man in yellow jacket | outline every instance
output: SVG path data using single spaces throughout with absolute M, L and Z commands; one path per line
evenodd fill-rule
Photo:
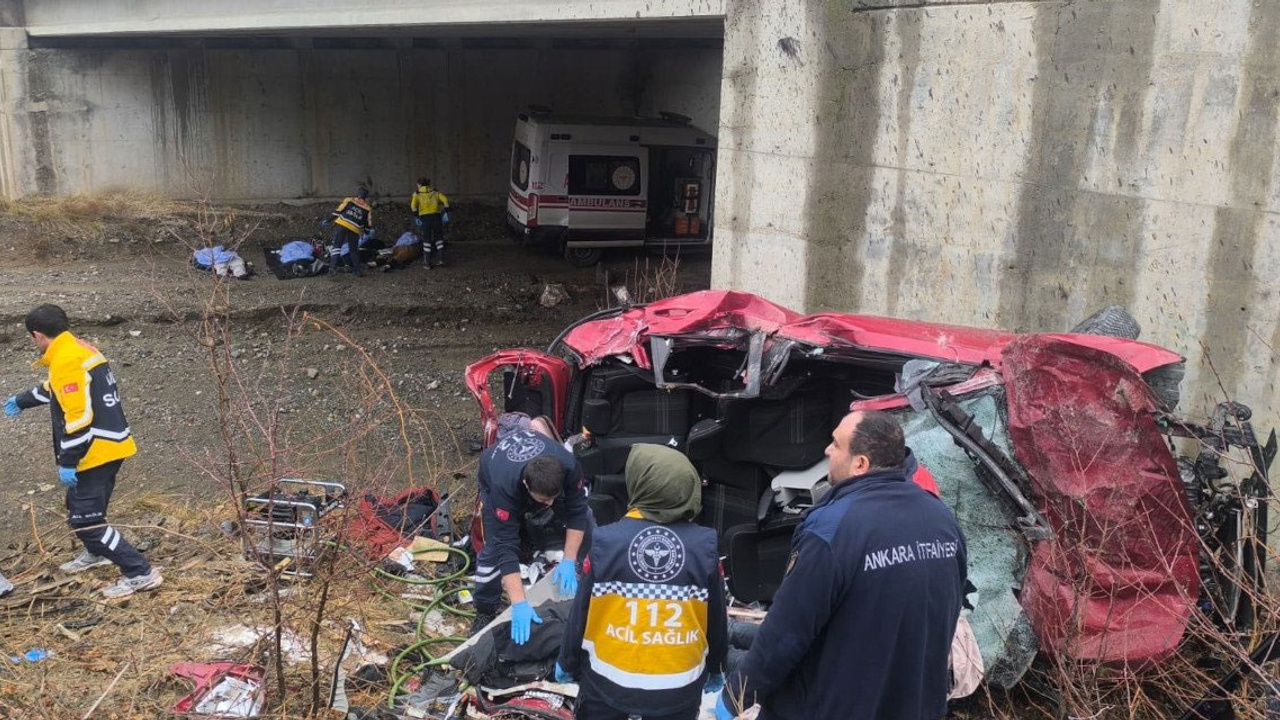
M 72 335 L 65 311 L 59 306 L 47 304 L 34 309 L 25 317 L 25 327 L 42 354 L 40 363 L 48 368 L 48 378 L 30 391 L 9 398 L 5 404 L 5 415 L 14 416 L 24 410 L 48 404 L 52 421 L 54 450 L 59 479 L 66 487 L 67 520 L 84 546 L 84 552 L 59 568 L 66 573 L 77 573 L 110 563 L 120 567 L 124 578 L 101 591 L 109 599 L 117 599 L 160 586 L 164 579 L 117 529 L 107 524 L 106 513 L 122 461 L 136 453 L 136 445 L 124 414 L 117 382 L 104 356 L 94 347 Z
M 444 242 L 443 229 L 444 219 L 449 209 L 449 201 L 446 195 L 433 188 L 430 179 L 419 178 L 417 182 L 418 187 L 411 199 L 411 210 L 415 215 L 415 224 L 424 235 L 424 266 L 429 268 L 433 262 L 438 265 L 443 265 Z

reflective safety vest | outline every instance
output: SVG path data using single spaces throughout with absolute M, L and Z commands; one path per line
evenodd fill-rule
M 590 691 L 620 711 L 650 715 L 672 714 L 698 704 L 707 671 L 720 672 L 727 649 L 727 621 L 715 530 L 686 522 L 664 525 L 645 520 L 634 510 L 621 521 L 595 530 L 583 587 L 573 614 L 561 658 L 574 653 L 569 672 L 576 672 L 579 658 L 584 671 L 577 674 Z M 581 642 L 574 636 L 581 627 Z
M 362 234 L 372 227 L 372 208 L 365 200 L 358 198 L 346 197 L 334 212 L 334 221 L 339 225 L 357 234 Z
M 438 214 L 449 207 L 449 202 L 447 196 L 431 187 L 419 185 L 411 200 L 411 211 L 420 216 Z
M 65 331 L 52 340 L 39 362 L 50 369 L 48 377 L 42 384 L 17 397 L 18 405 L 24 409 L 50 404 L 55 456 L 58 465 L 83 471 L 117 460 L 129 457 L 136 453 L 136 444 L 125 416 L 116 380 L 105 358 L 95 347 Z

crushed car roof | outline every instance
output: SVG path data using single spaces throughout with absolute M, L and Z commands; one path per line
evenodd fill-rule
M 647 345 L 648 338 L 737 331 L 762 332 L 769 336 L 821 348 L 843 347 L 886 352 L 963 364 L 1002 366 L 1005 347 L 1020 336 L 1016 333 L 865 315 L 834 313 L 802 315 L 757 296 L 745 292 L 712 290 L 692 293 L 589 318 L 568 330 L 561 340 L 585 367 L 615 355 L 630 355 L 640 367 L 650 368 Z M 1113 354 L 1141 372 L 1183 360 L 1178 354 L 1151 344 L 1121 338 L 1061 333 L 1049 336 Z

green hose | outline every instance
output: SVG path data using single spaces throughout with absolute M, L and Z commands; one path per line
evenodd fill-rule
M 388 668 L 388 676 L 392 683 L 388 703 L 389 707 L 395 707 L 395 699 L 405 682 L 427 668 L 445 664 L 444 659 L 422 652 L 429 660 L 400 672 L 400 665 L 411 654 L 436 644 L 465 642 L 466 638 L 457 636 L 423 638 L 424 623 L 428 614 L 438 608 L 442 611 L 463 618 L 474 617 L 474 612 L 446 603 L 456 594 L 456 589 L 451 589 L 446 586 L 465 577 L 470 565 L 470 559 L 464 551 L 448 546 L 447 551 L 462 558 L 464 562 L 461 569 L 446 576 L 428 579 L 411 578 L 399 576 L 376 567 L 373 572 L 379 580 L 397 582 L 413 586 L 435 587 L 435 597 L 425 605 L 412 602 L 385 589 L 380 582 L 374 584 L 375 590 L 385 598 L 403 603 L 420 613 L 415 629 L 414 642 L 399 653 Z M 417 552 L 414 556 L 437 551 L 439 547 Z
M 458 636 L 444 636 L 446 637 L 429 638 L 420 640 L 401 651 L 392 662 L 389 669 L 389 676 L 393 681 L 391 690 L 388 700 L 388 707 L 395 708 L 395 699 L 401 687 L 406 681 L 426 668 L 444 664 L 446 660 L 424 653 L 430 660 L 419 664 L 402 674 L 398 674 L 398 668 L 403 659 L 412 653 L 421 649 L 435 644 L 447 642 L 458 643 L 464 642 L 466 638 Z

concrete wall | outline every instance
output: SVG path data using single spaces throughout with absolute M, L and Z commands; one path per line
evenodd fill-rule
M 1146 328 L 1145 339 L 1182 351 L 1191 361 L 1183 408 L 1206 410 L 1226 394 L 1252 404 L 1264 425 L 1277 425 L 1280 330 L 1280 190 L 1277 143 L 1280 121 L 1280 4 L 1245 0 L 1139 0 L 944 2 L 729 0 L 726 28 L 714 285 L 748 289 L 806 311 L 838 309 L 1034 331 L 1066 329 L 1098 307 L 1114 303 L 1127 306 Z
M 376 189 L 397 194 L 410 192 L 413 179 L 425 173 L 444 190 L 462 195 L 500 195 L 506 192 L 514 114 L 532 102 L 548 104 L 562 112 L 620 115 L 669 109 L 690 115 L 703 127 L 714 129 L 718 119 L 719 48 L 648 48 L 633 44 L 607 48 L 555 48 L 547 41 L 542 48 L 465 48 L 217 50 L 194 47 L 163 50 L 38 49 L 13 58 L 24 72 L 5 72 L 22 85 L 3 116 L 24 124 L 11 135 L 30 138 L 30 164 L 12 180 L 17 194 L 93 192 L 123 185 L 182 197 L 207 186 L 217 198 L 273 198 L 348 193 L 358 181 L 372 181 Z

